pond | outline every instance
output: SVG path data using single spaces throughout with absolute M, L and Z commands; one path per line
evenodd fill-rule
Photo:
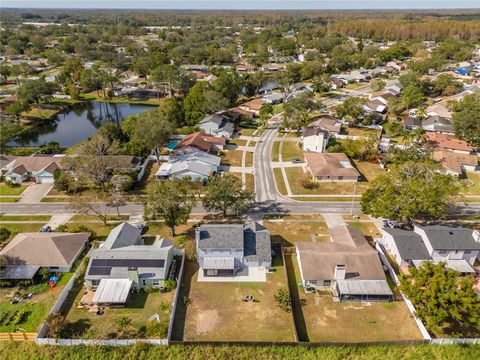
M 113 123 L 120 124 L 126 117 L 156 108 L 155 106 L 120 103 L 92 102 L 94 101 L 71 105 L 68 110 L 59 114 L 53 119 L 26 132 L 9 145 L 14 146 L 39 146 L 54 141 L 58 142 L 60 146 L 65 148 L 70 147 L 86 139 L 95 134 L 100 126 L 107 123 Z

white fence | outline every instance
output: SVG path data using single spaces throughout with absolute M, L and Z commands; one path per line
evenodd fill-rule
M 105 340 L 83 339 L 65 339 L 43 338 L 37 338 L 35 343 L 42 345 L 70 346 L 86 345 L 89 346 L 126 346 L 133 345 L 139 343 L 145 343 L 153 345 L 168 345 L 168 339 L 113 339 Z
M 175 316 L 177 304 L 179 300 L 178 298 L 180 290 L 182 278 L 183 278 L 184 265 L 185 261 L 185 252 L 186 251 L 182 250 L 182 257 L 179 274 L 177 280 L 177 285 L 174 297 L 172 310 L 171 311 L 169 324 L 167 336 L 168 342 L 171 338 Z

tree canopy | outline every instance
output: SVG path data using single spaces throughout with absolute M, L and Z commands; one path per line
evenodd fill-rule
M 438 166 L 435 164 L 419 162 L 408 162 L 397 167 L 393 167 L 389 173 L 378 176 L 362 196 L 361 201 L 362 211 L 375 217 L 383 217 L 408 223 L 415 219 L 438 219 L 445 214 L 450 203 L 460 190 L 460 185 L 457 179 L 450 175 L 444 175 L 438 172 Z
M 459 328 L 468 333 L 469 328 L 480 325 L 480 301 L 473 288 L 476 281 L 475 276 L 461 276 L 457 271 L 446 269 L 444 261 L 436 264 L 425 260 L 419 268 L 411 267 L 409 275 L 401 274 L 399 290 L 403 292 L 414 305 L 418 316 L 425 324 L 428 330 L 432 331 L 438 335 L 444 333 L 457 334 Z
M 455 104 L 453 108 L 453 115 L 452 120 L 455 132 L 458 137 L 467 141 L 473 146 L 477 147 L 480 146 L 480 94 L 472 94 L 467 96 L 461 101 Z

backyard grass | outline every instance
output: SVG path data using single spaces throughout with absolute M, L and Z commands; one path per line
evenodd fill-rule
M 351 136 L 360 136 L 367 137 L 372 135 L 377 136 L 379 136 L 380 132 L 380 130 L 376 129 L 363 128 L 351 127 L 345 127 L 345 134 Z
M 465 182 L 467 187 L 466 188 L 464 192 L 464 195 L 479 195 L 480 197 L 480 173 L 467 172 L 466 175 L 467 175 L 467 179 L 463 181 Z
M 404 301 L 396 301 L 387 303 L 379 302 L 366 303 L 356 302 L 334 302 L 331 295 L 306 294 L 300 285 L 301 279 L 296 257 L 287 254 L 291 257 L 291 261 L 287 261 L 287 269 L 289 273 L 289 284 L 298 286 L 298 294 L 304 304 L 301 308 L 308 338 L 310 342 L 346 342 L 416 340 L 423 339 Z
M 13 187 L 9 187 L 8 185 L 4 183 L 0 183 L 0 196 L 18 196 L 25 190 L 28 185 L 24 185 L 24 184 L 17 186 Z
M 277 188 L 280 193 L 284 195 L 287 195 L 287 191 L 284 180 L 282 175 L 281 168 L 274 168 L 273 171 L 274 171 L 274 175 Z
M 317 182 L 318 186 L 312 189 L 307 189 L 303 187 L 302 183 L 307 177 L 310 178 L 309 174 L 304 172 L 301 167 L 293 167 L 285 169 L 292 193 L 295 195 L 330 195 L 354 195 L 354 187 L 356 187 L 355 194 L 360 195 L 365 191 L 368 186 L 368 182 L 360 182 L 356 183 L 350 182 Z M 345 199 L 348 200 L 352 199 Z
M 290 141 L 284 141 L 282 147 L 282 161 L 286 162 L 291 161 L 295 158 L 303 159 L 303 152 L 300 148 L 296 142 Z
M 314 217 L 300 217 L 293 219 L 263 220 L 263 225 L 270 230 L 272 241 L 276 241 L 281 242 L 284 247 L 288 247 L 292 246 L 297 242 L 308 242 L 312 241 L 319 242 L 330 241 L 329 237 L 328 228 L 324 220 L 319 214 Z
M 7 324 L 4 319 L 0 324 L 0 332 L 11 332 L 15 331 L 32 332 L 36 332 L 66 284 L 74 273 L 63 273 L 60 280 L 54 288 L 45 286 L 43 291 L 37 294 L 30 288 L 23 289 L 25 293 L 31 292 L 35 293 L 31 299 L 24 299 L 21 303 L 12 304 L 8 295 L 13 293 L 17 288 L 4 287 L 0 289 L 0 317 L 7 316 L 24 310 L 24 315 L 16 325 L 11 321 Z
M 59 109 L 49 109 L 37 108 L 33 108 L 28 111 L 22 111 L 21 115 L 26 117 L 42 119 L 49 119 L 53 117 L 58 114 L 61 110 Z
M 367 181 L 371 182 L 372 181 L 378 176 L 386 173 L 378 164 L 370 162 L 354 160 L 354 165 Z
M 198 266 L 195 262 L 186 262 L 185 274 L 182 283 L 184 288 L 188 290 L 188 296 L 192 303 L 187 306 L 183 333 L 183 340 L 224 341 L 294 341 L 294 333 L 291 314 L 283 311 L 278 307 L 274 299 L 274 295 L 278 289 L 287 287 L 283 264 L 281 259 L 281 255 L 278 251 L 273 262 L 274 272 L 267 274 L 267 282 L 261 283 L 197 282 Z M 246 295 L 252 295 L 258 302 L 245 302 L 241 299 Z M 181 316 L 177 316 L 176 321 L 180 321 Z M 178 310 L 182 312 L 182 305 Z
M 102 96 L 98 96 L 96 91 L 91 91 L 93 92 L 83 94 L 82 97 L 83 100 L 90 100 L 102 102 L 117 103 L 127 103 L 131 104 L 150 105 L 154 105 L 158 106 L 164 99 L 159 100 L 155 98 L 145 99 L 135 99 L 129 98 L 125 96 L 108 98 L 103 98 Z
M 85 308 L 77 308 L 84 293 L 84 288 L 76 291 L 76 295 L 73 301 L 69 301 L 71 306 L 66 315 L 66 319 L 69 323 L 66 329 L 68 336 L 78 338 L 91 338 L 102 339 L 116 337 L 119 331 L 117 322 L 123 317 L 127 317 L 131 322 L 126 329 L 126 333 L 121 334 L 125 337 L 135 337 L 135 335 L 147 323 L 149 318 L 154 314 L 158 314 L 161 322 L 168 323 L 171 310 L 173 306 L 173 299 L 175 291 L 171 291 L 166 293 L 157 292 L 148 294 L 143 291 L 130 295 L 124 308 L 107 308 L 101 317 L 97 316 L 95 312 L 90 312 Z
M 241 166 L 242 155 L 243 151 L 233 150 L 228 150 L 226 151 L 225 151 L 222 157 L 222 165 L 235 166 Z

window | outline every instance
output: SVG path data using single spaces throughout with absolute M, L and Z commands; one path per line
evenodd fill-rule
M 55 267 L 50 267 L 51 270 L 55 270 L 60 268 L 58 267 L 53 266 Z
M 444 255 L 448 252 L 444 250 L 441 250 L 437 252 L 440 253 L 438 254 Z
M 317 281 L 315 280 L 309 280 L 308 282 L 311 284 L 317 284 Z
M 144 278 L 142 281 L 143 286 L 146 286 L 146 281 Z
M 330 286 L 331 285 L 331 281 L 329 280 L 324 280 L 324 281 L 323 285 L 326 286 Z
M 345 178 L 342 176 L 338 176 L 338 180 L 342 180 Z
M 465 251 L 464 252 L 465 256 L 466 254 L 470 254 L 472 252 L 468 250 L 467 250 Z
M 153 280 L 153 286 L 159 286 L 159 281 L 157 280 Z

